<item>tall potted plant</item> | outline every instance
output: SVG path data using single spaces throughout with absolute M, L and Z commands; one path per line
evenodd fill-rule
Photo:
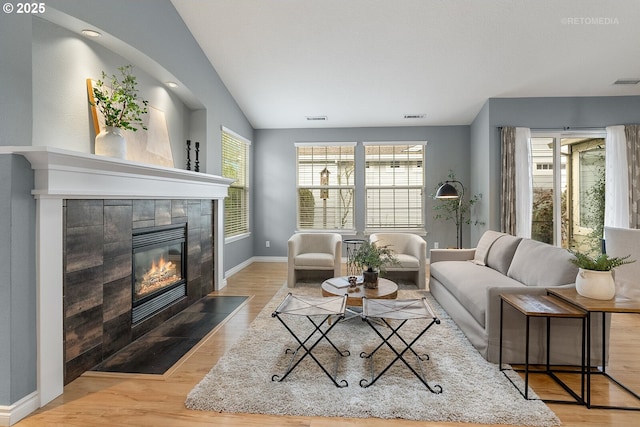
M 616 289 L 612 270 L 619 266 L 635 262 L 635 260 L 629 260 L 631 255 L 620 257 L 610 257 L 606 254 L 602 254 L 594 258 L 583 253 L 573 251 L 575 258 L 571 259 L 572 263 L 579 267 L 579 271 L 576 280 L 576 291 L 581 295 L 590 298 L 602 300 L 608 300 L 614 297 Z
M 104 128 L 95 138 L 95 154 L 126 159 L 126 142 L 121 130 L 137 131 L 138 127 L 146 130 L 141 117 L 148 112 L 147 107 L 148 101 L 138 97 L 137 80 L 132 71 L 133 65 L 126 65 L 118 68 L 120 76 L 113 75 L 109 76 L 102 70 L 102 80 L 98 80 L 93 89 L 93 99 L 92 103 L 100 112 L 104 118 Z M 104 83 L 109 79 L 109 85 Z

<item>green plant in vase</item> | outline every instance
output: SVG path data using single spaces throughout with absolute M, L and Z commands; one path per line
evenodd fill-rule
M 629 260 L 630 255 L 619 257 L 609 257 L 605 252 L 595 258 L 583 253 L 571 251 L 575 258 L 569 260 L 579 268 L 576 278 L 576 289 L 577 293 L 585 297 L 601 300 L 607 300 L 612 299 L 615 295 L 616 290 L 614 277 L 611 271 L 617 267 L 635 262 L 635 260 Z
M 113 157 L 126 158 L 126 143 L 121 130 L 136 131 L 140 128 L 147 130 L 143 122 L 143 115 L 148 113 L 148 101 L 139 97 L 136 77 L 132 74 L 133 65 L 126 65 L 118 68 L 120 76 L 115 75 L 109 76 L 102 70 L 102 79 L 97 81 L 92 91 L 93 97 L 91 104 L 102 114 L 105 128 L 96 136 L 94 153 Z
M 583 253 L 575 251 L 570 251 L 576 258 L 569 260 L 574 264 L 580 268 L 588 270 L 599 271 L 609 271 L 619 266 L 635 262 L 635 260 L 629 260 L 630 254 L 623 257 L 610 257 L 605 253 L 596 257 L 592 257 Z
M 105 126 L 108 126 L 126 130 L 137 131 L 138 127 L 147 130 L 143 123 L 142 116 L 148 112 L 147 106 L 149 101 L 142 99 L 138 96 L 137 79 L 132 73 L 133 69 L 133 65 L 127 65 L 117 68 L 120 72 L 121 76 L 119 77 L 114 74 L 110 77 L 102 70 L 102 80 L 98 80 L 93 90 L 94 100 L 94 104 L 104 117 Z M 109 86 L 105 85 L 106 80 L 110 81 Z
M 377 287 L 378 274 L 385 274 L 387 266 L 394 265 L 398 265 L 399 261 L 388 245 L 383 245 L 379 246 L 374 242 L 364 241 L 353 254 L 348 263 L 356 266 L 363 271 L 363 278 L 366 287 L 373 288 Z

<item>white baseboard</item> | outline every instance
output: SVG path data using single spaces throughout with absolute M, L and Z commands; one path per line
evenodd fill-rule
M 39 408 L 39 401 L 38 392 L 36 391 L 24 397 L 12 405 L 6 406 L 0 405 L 0 426 L 10 426 L 15 424 Z
M 247 260 L 242 263 L 235 266 L 225 272 L 225 287 L 226 285 L 226 279 L 237 273 L 250 265 L 255 262 L 282 262 L 286 263 L 289 259 L 286 257 L 271 257 L 259 256 L 257 257 L 253 257 Z
M 261 256 L 257 256 L 259 257 L 254 257 L 252 258 L 252 262 L 281 262 L 285 263 L 289 261 L 287 257 L 279 257 Z

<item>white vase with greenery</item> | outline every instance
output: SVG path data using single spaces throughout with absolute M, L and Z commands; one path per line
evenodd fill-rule
M 93 104 L 102 114 L 104 118 L 104 127 L 95 139 L 95 154 L 126 159 L 126 141 L 122 131 L 126 130 L 137 131 L 138 127 L 146 130 L 141 117 L 148 112 L 147 107 L 148 101 L 139 98 L 136 78 L 132 73 L 133 65 L 127 65 L 118 68 L 122 76 L 118 77 L 114 74 L 110 78 L 103 70 L 102 80 L 98 80 L 93 90 L 94 99 Z M 106 79 L 110 79 L 109 87 L 105 83 Z
M 570 261 L 580 268 L 576 277 L 576 292 L 584 297 L 601 300 L 608 300 L 614 298 L 616 291 L 615 282 L 612 270 L 616 267 L 634 262 L 634 260 L 629 260 L 630 255 L 622 257 L 610 257 L 606 254 L 602 254 L 595 258 L 579 252 L 572 252 L 576 257 Z
M 126 140 L 120 128 L 111 126 L 107 126 L 95 137 L 95 154 L 122 159 L 126 159 L 127 153 Z

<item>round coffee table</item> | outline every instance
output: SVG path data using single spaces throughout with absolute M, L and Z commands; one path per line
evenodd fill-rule
M 324 281 L 321 286 L 322 291 L 322 295 L 326 297 L 331 296 L 341 296 L 346 293 L 348 295 L 347 302 L 347 306 L 358 307 L 362 307 L 362 298 L 365 296 L 370 299 L 396 299 L 397 295 L 398 287 L 396 283 L 390 280 L 383 278 L 379 278 L 377 289 L 366 289 L 363 284 L 358 285 L 358 292 L 349 292 L 349 287 L 344 287 L 340 288 L 333 285 L 328 281 Z

